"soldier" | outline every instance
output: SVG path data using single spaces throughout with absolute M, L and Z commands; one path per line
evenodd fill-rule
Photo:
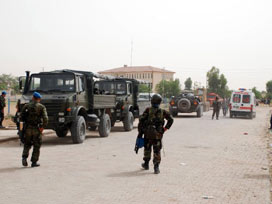
M 270 122 L 270 128 L 272 131 L 272 115 L 271 113 Z
M 216 113 L 216 119 L 218 120 L 219 119 L 219 115 L 221 104 L 218 97 L 216 95 L 216 99 L 213 103 L 213 111 L 212 118 L 213 120 Z
M 228 100 L 225 98 L 224 97 L 222 104 L 223 115 L 226 116 L 228 109 Z
M 161 156 L 160 152 L 162 147 L 162 140 L 164 132 L 168 130 L 172 126 L 173 122 L 173 118 L 168 112 L 159 108 L 160 104 L 162 100 L 161 96 L 157 94 L 152 96 L 151 101 L 152 107 L 146 109 L 139 121 L 138 128 L 139 133 L 138 137 L 142 137 L 144 133 L 144 156 L 143 158 L 144 162 L 142 166 L 145 170 L 149 170 L 149 162 L 151 158 L 151 149 L 153 146 L 153 154 L 154 174 L 160 174 L 159 165 L 161 161 Z M 167 120 L 167 123 L 164 127 L 165 119 Z
M 2 125 L 4 118 L 4 109 L 6 106 L 5 98 L 7 93 L 6 91 L 3 91 L 1 96 L 0 97 L 0 128 L 4 128 L 4 126 Z
M 37 167 L 41 165 L 37 163 L 39 159 L 41 143 L 42 143 L 42 138 L 41 138 L 43 130 L 47 124 L 48 122 L 48 118 L 47 114 L 46 109 L 42 104 L 40 104 L 41 99 L 41 95 L 37 92 L 33 93 L 32 101 L 28 104 L 25 105 L 22 110 L 21 119 L 25 124 L 25 137 L 24 148 L 22 156 L 22 162 L 23 166 L 28 166 L 27 159 L 32 145 L 33 145 L 33 149 L 31 161 L 32 163 L 31 167 Z

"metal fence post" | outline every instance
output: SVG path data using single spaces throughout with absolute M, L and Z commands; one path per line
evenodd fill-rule
M 8 99 L 8 115 L 10 115 L 10 96 Z

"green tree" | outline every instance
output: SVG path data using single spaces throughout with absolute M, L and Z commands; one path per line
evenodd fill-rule
M 156 85 L 156 89 L 157 93 L 158 93 L 163 96 L 167 98 L 170 98 L 172 96 L 176 96 L 180 94 L 181 90 L 180 86 L 180 82 L 179 79 L 174 79 L 176 80 L 171 80 L 169 81 L 163 80 L 158 84 Z
M 185 87 L 186 90 L 191 90 L 192 86 L 192 80 L 189 76 L 189 78 L 187 78 L 185 82 L 184 81 Z
M 145 84 L 140 84 L 139 87 L 139 92 L 142 93 L 147 93 L 151 92 L 151 87 L 149 85 Z
M 220 71 L 218 68 L 214 67 L 212 67 L 207 73 L 208 88 L 208 92 L 211 92 L 216 93 L 222 97 L 228 97 L 230 96 L 230 92 L 228 87 L 227 84 L 227 80 L 223 73 L 220 76 Z
M 254 88 L 253 86 L 252 91 L 255 95 L 257 99 L 261 99 L 262 97 L 262 95 L 260 91 L 259 92 L 255 86 Z
M 8 90 L 10 89 L 13 93 L 17 93 L 19 92 L 18 81 L 18 77 L 15 77 L 9 74 L 10 75 L 5 74 L 1 74 L 3 75 L 0 75 L 0 90 Z
M 266 83 L 267 99 L 268 98 L 272 99 L 272 80 L 271 80 Z

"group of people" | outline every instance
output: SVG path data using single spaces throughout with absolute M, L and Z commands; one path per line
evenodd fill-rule
M 141 117 L 140 116 L 138 127 L 138 138 L 143 138 L 144 142 L 144 158 L 143 156 L 144 163 L 142 163 L 142 167 L 145 171 L 149 169 L 149 163 L 151 159 L 152 148 L 153 150 L 153 155 L 154 173 L 159 174 L 160 172 L 159 167 L 161 160 L 162 139 L 165 132 L 170 129 L 174 121 L 172 117 L 169 112 L 160 108 L 162 100 L 161 95 L 156 94 L 151 97 L 151 104 L 152 106 L 146 109 Z M 20 116 L 20 132 L 24 133 L 23 141 L 24 145 L 22 156 L 22 165 L 26 167 L 28 164 L 27 159 L 31 148 L 33 145 L 33 150 L 31 160 L 31 167 L 37 167 L 41 165 L 38 162 L 40 154 L 40 149 L 42 142 L 42 133 L 44 129 L 48 123 L 48 118 L 46 108 L 40 102 L 42 97 L 40 93 L 34 92 L 31 102 L 23 106 Z M 4 118 L 4 107 L 6 106 L 5 101 L 6 92 L 3 91 L 0 97 L 1 117 L 1 128 L 2 126 L 2 122 Z M 167 124 L 165 126 L 165 120 L 167 120 Z M 23 126 L 21 125 L 23 122 Z
M 213 111 L 212 118 L 213 120 L 215 115 L 216 115 L 216 119 L 219 120 L 219 115 L 221 107 L 222 107 L 224 117 L 225 115 L 226 117 L 228 110 L 229 104 L 229 100 L 226 98 L 224 98 L 222 102 L 220 101 L 218 96 L 216 96 L 215 100 L 212 105 L 213 107 Z

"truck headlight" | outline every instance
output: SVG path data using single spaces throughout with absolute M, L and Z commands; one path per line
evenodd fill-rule
M 65 118 L 59 118 L 59 122 L 62 123 L 66 122 L 65 121 Z
M 59 112 L 58 115 L 60 116 L 64 116 L 64 112 Z

